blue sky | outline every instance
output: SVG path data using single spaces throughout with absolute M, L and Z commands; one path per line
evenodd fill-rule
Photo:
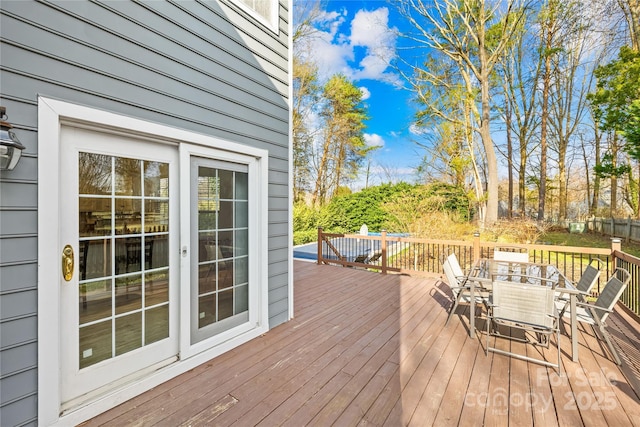
M 398 40 L 394 30 L 403 31 L 404 23 L 393 5 L 385 1 L 364 1 L 360 0 L 342 1 L 328 0 L 325 4 L 324 18 L 317 26 L 319 32 L 313 41 L 314 56 L 319 66 L 320 78 L 324 79 L 338 72 L 345 74 L 362 90 L 370 119 L 366 122 L 365 137 L 368 144 L 382 147 L 372 155 L 369 184 L 374 185 L 391 180 L 415 181 L 414 169 L 419 163 L 423 153 L 413 140 L 418 137 L 411 133 L 414 110 L 411 105 L 411 92 L 401 88 L 403 79 L 387 63 L 397 55 Z M 354 187 L 362 187 L 364 177 Z M 294 0 L 294 8 L 299 3 L 305 0 Z

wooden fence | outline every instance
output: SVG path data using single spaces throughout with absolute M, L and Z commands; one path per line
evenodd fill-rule
M 623 239 L 627 242 L 631 241 L 640 242 L 640 221 L 629 218 L 625 219 L 619 218 L 592 218 L 584 221 L 585 226 L 585 230 L 592 231 L 597 233 L 619 238 Z
M 492 258 L 495 247 L 504 247 L 504 243 L 482 242 L 477 234 L 471 241 L 422 239 L 389 235 L 384 231 L 378 235 L 324 233 L 320 227 L 318 231 L 317 263 L 322 264 L 334 264 L 348 267 L 363 268 L 386 273 L 393 273 L 442 277 L 442 259 L 452 252 L 456 254 L 462 267 L 468 271 L 479 258 Z M 618 266 L 625 268 L 631 273 L 632 280 L 621 298 L 622 303 L 640 317 L 640 259 L 632 256 L 621 251 L 621 241 L 613 238 L 611 248 L 597 248 L 534 244 L 508 244 L 509 248 L 528 252 L 530 262 L 551 264 L 558 268 L 571 282 L 577 282 L 587 264 L 595 257 L 604 262 L 600 268 L 602 273 L 594 292 L 594 296 L 598 294 L 612 271 Z

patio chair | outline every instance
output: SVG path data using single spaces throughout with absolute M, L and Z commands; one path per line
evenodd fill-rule
M 596 260 L 600 266 L 605 262 L 598 258 L 592 258 L 582 273 L 580 278 L 575 287 L 580 293 L 577 297 L 579 301 L 584 302 L 585 300 L 585 295 L 589 295 L 593 287 L 598 280 L 600 275 L 599 265 L 597 268 L 591 264 Z M 559 317 L 562 317 L 564 313 L 569 306 L 570 298 L 566 293 L 559 292 L 556 298 L 556 306 L 559 312 Z
M 488 303 L 488 318 L 486 324 L 487 341 L 485 355 L 489 351 L 556 368 L 561 372 L 559 324 L 554 299 L 554 291 L 552 287 L 506 281 L 495 281 L 493 285 L 492 296 Z M 553 363 L 546 360 L 527 356 L 490 346 L 490 336 L 495 336 L 546 347 L 549 348 L 550 336 L 556 334 L 557 354 L 557 362 Z M 524 331 L 524 338 L 519 338 L 511 334 L 507 335 L 500 332 L 500 326 L 507 327 Z M 495 328 L 491 334 L 492 324 Z
M 523 251 L 523 249 L 518 247 L 496 247 L 494 250 L 493 259 L 497 261 L 516 262 L 525 262 L 525 263 L 529 261 L 529 255 L 527 251 Z
M 472 304 L 470 292 L 470 286 L 472 279 L 465 275 L 454 252 L 447 256 L 443 262 L 443 269 L 449 286 L 453 295 L 453 303 L 448 315 L 445 325 L 447 325 L 461 300 L 469 304 Z M 475 309 L 477 304 L 483 304 L 488 297 L 487 289 L 479 282 L 473 281 L 477 286 L 474 290 L 474 300 L 472 309 Z
M 367 263 L 368 257 L 369 259 L 369 254 L 367 253 L 363 254 L 360 254 L 355 257 L 353 261 L 355 263 Z
M 585 302 L 578 302 L 576 309 L 576 321 L 590 324 L 596 337 L 605 341 L 616 363 L 620 365 L 621 361 L 612 343 L 609 335 L 606 329 L 606 319 L 619 299 L 629 282 L 631 277 L 629 273 L 625 268 L 617 267 L 606 283 L 599 296 L 593 304 Z M 564 317 L 571 317 L 570 308 L 564 312 Z

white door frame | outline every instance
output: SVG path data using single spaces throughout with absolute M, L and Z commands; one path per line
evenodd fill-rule
M 189 167 L 182 167 L 180 180 L 181 238 L 181 280 L 180 295 L 181 305 L 180 314 L 181 318 L 180 351 L 181 358 L 187 358 L 213 347 L 220 348 L 220 354 L 237 346 L 237 337 L 251 332 L 256 325 L 268 323 L 267 310 L 261 310 L 260 305 L 267 303 L 268 297 L 267 287 L 263 286 L 259 289 L 251 284 L 260 282 L 259 274 L 266 274 L 266 264 L 261 269 L 250 263 L 249 270 L 249 322 L 198 343 L 191 343 L 191 304 L 192 292 L 190 277 L 192 248 L 191 239 L 192 225 L 184 218 L 189 216 L 192 204 L 190 187 L 191 179 L 191 171 Z M 253 259 L 266 249 L 266 241 L 254 235 L 251 230 L 258 229 L 266 230 L 268 225 L 266 210 L 266 184 L 268 177 L 260 173 L 260 160 L 253 156 L 188 144 L 180 144 L 180 165 L 191 165 L 191 156 L 209 158 L 225 162 L 247 164 L 249 171 L 248 189 L 249 195 L 249 260 Z M 259 198 L 252 197 L 253 194 L 260 194 Z
M 201 364 L 236 346 L 268 331 L 268 266 L 267 262 L 268 212 L 268 151 L 184 130 L 50 98 L 38 97 L 38 338 L 38 424 L 43 425 L 74 425 L 86 420 Z M 254 328 L 222 344 L 204 349 L 185 346 L 183 334 L 179 337 L 180 342 L 181 360 L 157 371 L 135 383 L 123 386 L 104 395 L 73 411 L 60 415 L 60 323 L 59 303 L 60 297 L 61 255 L 59 221 L 62 210 L 60 203 L 60 126 L 64 122 L 89 124 L 93 129 L 102 129 L 107 132 L 124 134 L 180 146 L 183 142 L 191 146 L 215 148 L 220 154 L 225 152 L 248 155 L 256 159 L 255 170 L 255 183 L 257 187 L 256 210 L 260 215 L 256 232 L 257 257 L 252 264 L 258 284 L 259 298 Z M 190 267 L 184 264 L 188 257 L 181 257 L 181 269 Z M 181 284 L 181 288 L 190 288 L 188 284 Z M 185 245 L 181 236 L 180 248 Z M 180 319 L 185 315 L 181 308 Z M 181 194 L 181 204 L 185 196 Z
M 78 294 L 79 272 L 75 273 L 70 281 L 61 282 L 60 302 L 63 306 L 60 315 L 61 329 L 64 333 L 59 344 L 62 358 L 60 367 L 63 373 L 61 390 L 64 410 L 80 406 L 83 401 L 89 401 L 106 390 L 114 387 L 114 383 L 134 381 L 134 378 L 142 378 L 149 372 L 176 361 L 178 354 L 178 326 L 180 273 L 179 268 L 179 199 L 169 197 L 169 205 L 168 266 L 169 281 L 168 296 L 169 336 L 156 342 L 142 345 L 134 350 L 108 359 L 84 369 L 78 370 L 80 357 L 77 347 L 79 341 Z M 62 201 L 60 222 L 61 244 L 71 244 L 76 252 L 76 262 L 80 259 L 78 224 L 78 156 L 81 151 L 92 151 L 110 156 L 121 156 L 165 162 L 169 171 L 169 196 L 179 193 L 179 161 L 178 150 L 175 145 L 159 144 L 122 135 L 115 135 L 82 127 L 64 124 L 61 128 L 64 156 L 59 158 L 62 166 L 61 181 L 66 191 L 60 195 Z M 146 268 L 142 264 L 140 272 Z M 113 258 L 110 264 L 115 267 Z M 111 270 L 108 276 L 113 277 Z

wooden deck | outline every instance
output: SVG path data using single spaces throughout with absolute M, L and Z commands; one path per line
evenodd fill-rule
M 134 425 L 189 426 L 278 426 L 327 425 L 450 426 L 506 425 L 517 426 L 640 426 L 640 401 L 637 394 L 640 337 L 637 324 L 623 313 L 616 313 L 611 321 L 618 329 L 612 334 L 625 351 L 624 373 L 614 364 L 589 332 L 580 327 L 579 363 L 571 362 L 570 338 L 561 336 L 564 375 L 560 377 L 554 369 L 491 353 L 485 357 L 485 334 L 481 331 L 474 340 L 469 337 L 465 308 L 445 327 L 446 309 L 449 305 L 446 286 L 437 280 L 395 275 L 383 275 L 355 269 L 327 266 L 295 261 L 295 318 L 262 336 L 161 385 L 83 424 L 87 426 L 130 426 Z M 499 344 L 540 356 L 539 349 L 501 340 Z M 554 359 L 554 349 L 543 350 L 548 361 Z

